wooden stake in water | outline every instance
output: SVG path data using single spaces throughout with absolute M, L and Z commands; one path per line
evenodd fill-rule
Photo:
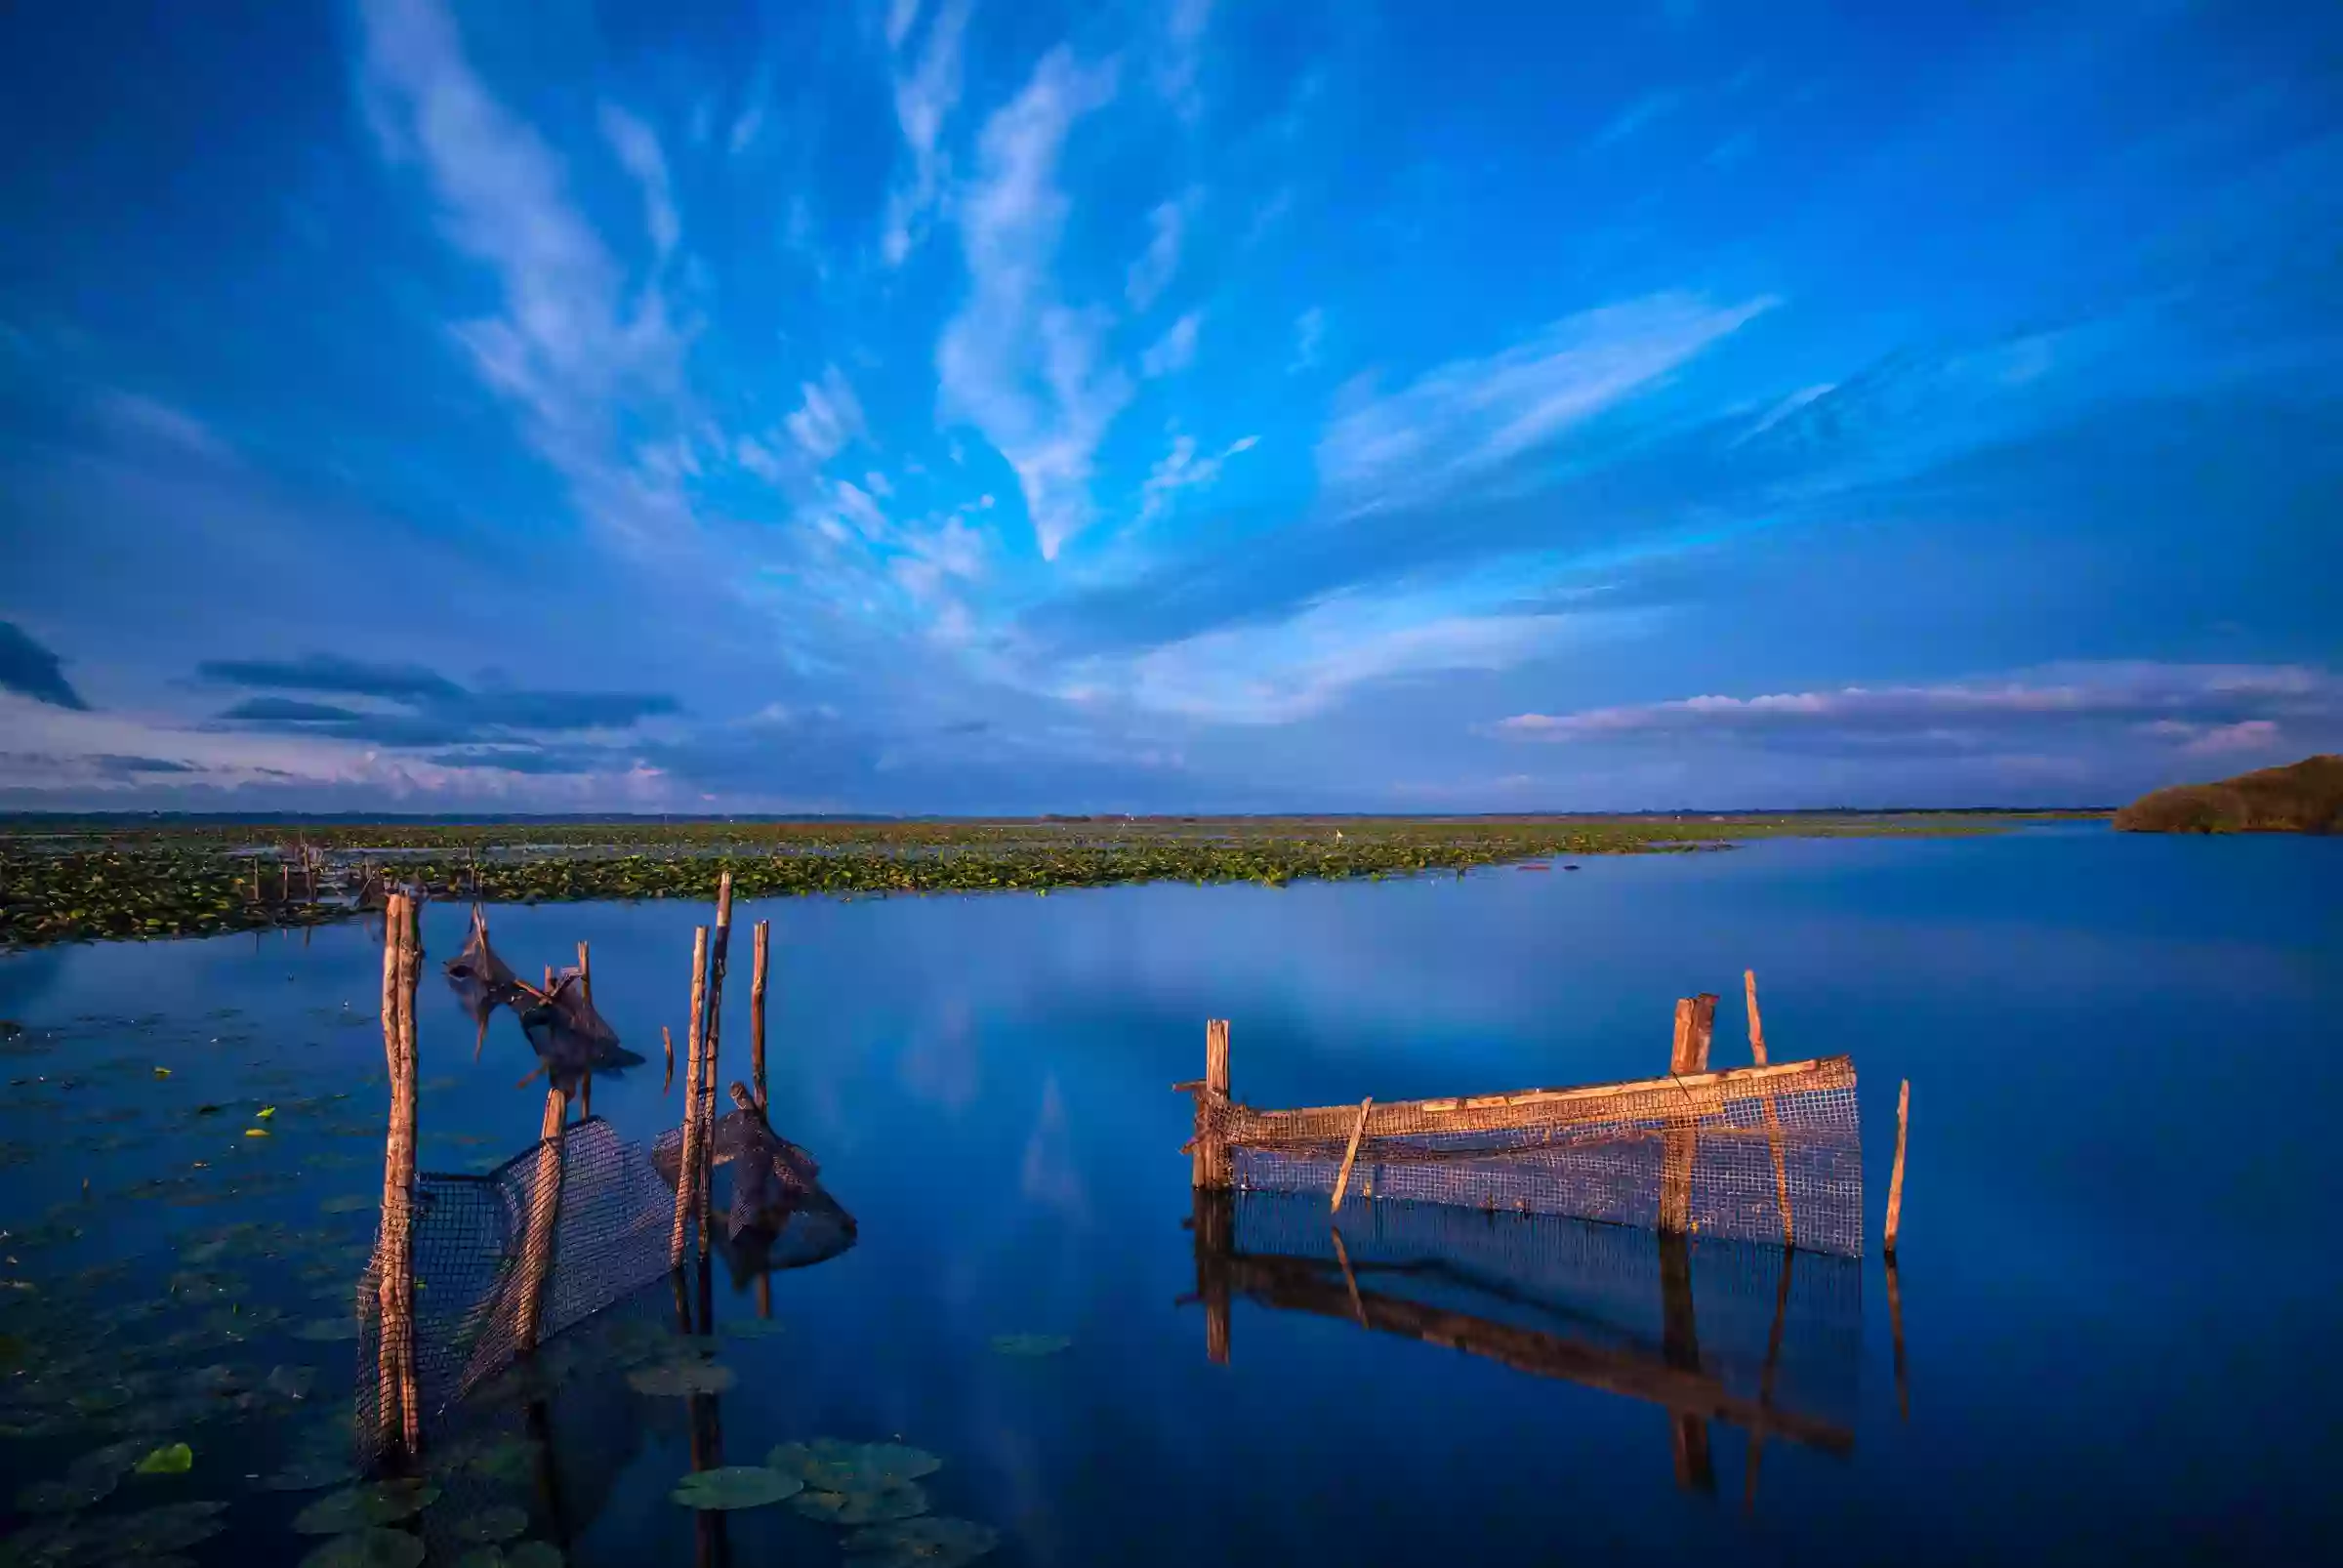
M 536 1157 L 530 1207 L 521 1261 L 521 1282 L 513 1328 L 514 1345 L 522 1352 L 534 1349 L 538 1341 L 545 1291 L 553 1261 L 564 1175 L 563 1137 L 567 1114 L 566 1099 L 557 1086 L 549 1088 L 541 1123 L 541 1144 Z
M 754 964 L 752 985 L 751 1084 L 756 1103 L 760 1109 L 767 1105 L 765 1043 L 765 1016 L 769 949 L 769 921 L 759 921 L 754 928 Z
M 1901 1208 L 1904 1186 L 1910 1097 L 1910 1080 L 1903 1080 L 1900 1090 L 1897 1137 L 1889 1186 L 1884 1235 L 1884 1251 L 1891 1258 L 1896 1254 L 1899 1239 Z
M 1334 1184 L 1330 1209 L 1337 1212 L 1344 1196 L 1373 1104 L 1372 1096 L 1361 1101 L 1359 1112 Z
M 695 1176 L 699 1148 L 699 1079 L 701 1067 L 700 1036 L 703 1018 L 709 931 L 707 927 L 695 928 L 689 1019 L 686 1044 L 686 1081 L 676 1181 L 677 1201 L 671 1236 L 671 1267 L 679 1269 L 683 1261 L 686 1223 L 694 1211 Z
M 593 1008 L 589 943 L 581 939 L 577 945 L 577 961 L 581 998 L 591 1013 Z M 581 1072 L 580 1116 L 582 1120 L 592 1117 L 592 1066 L 590 1061 Z
M 1220 1188 L 1229 1186 L 1233 1179 L 1232 1163 L 1216 1116 L 1230 1101 L 1230 1026 L 1226 1019 L 1208 1020 L 1207 1063 L 1202 1093 L 1197 1099 L 1197 1123 L 1192 1153 L 1192 1187 Z
M 1690 1231 L 1692 1187 L 1698 1153 L 1698 1124 L 1688 1115 L 1680 1125 L 1670 1125 L 1663 1135 L 1663 1167 L 1658 1224 L 1663 1233 L 1679 1234 Z M 1670 1064 L 1670 1074 L 1680 1077 L 1707 1072 L 1717 996 L 1706 993 L 1677 1000 Z
M 712 1135 L 720 1060 L 720 1009 L 731 925 L 733 879 L 728 869 L 719 878 L 717 920 L 710 948 L 708 993 L 703 1048 L 705 1057 L 700 1076 L 701 1130 L 697 1182 L 697 1201 L 700 1212 L 699 1251 L 703 1260 L 709 1256 L 712 1208 Z
M 1761 1107 L 1767 1130 L 1769 1151 L 1777 1183 L 1777 1197 L 1785 1247 L 1794 1246 L 1794 1220 L 1787 1177 L 1787 1166 L 1778 1112 L 1770 1087 L 1760 1091 Z M 1748 1033 L 1754 1066 L 1768 1066 L 1767 1054 L 1758 1004 L 1757 988 L 1753 969 L 1745 971 Z
M 375 1255 L 378 1325 L 378 1437 L 386 1450 L 412 1455 L 420 1446 L 420 1413 L 413 1341 L 412 1198 L 416 1165 L 418 1099 L 414 1008 L 422 958 L 415 904 L 403 896 L 393 899 L 386 923 L 382 1014 L 390 1103 L 385 1145 L 384 1184 L 379 1234 Z

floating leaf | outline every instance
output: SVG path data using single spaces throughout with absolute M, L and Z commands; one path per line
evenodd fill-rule
M 804 1488 L 798 1478 L 764 1466 L 736 1465 L 692 1472 L 682 1477 L 671 1495 L 672 1502 L 699 1510 L 735 1510 L 768 1506 L 792 1498 Z
M 456 1540 L 473 1543 L 491 1544 L 518 1537 L 526 1531 L 530 1517 L 524 1508 L 501 1505 L 485 1508 L 458 1519 L 447 1528 Z
M 345 1489 L 317 1500 L 303 1509 L 292 1522 L 293 1531 L 303 1534 L 334 1534 L 396 1522 L 421 1511 L 440 1495 L 438 1487 L 427 1481 L 396 1479 Z
M 369 1527 L 337 1535 L 303 1557 L 299 1568 L 417 1568 L 426 1558 L 426 1544 L 417 1536 L 395 1529 Z
M 900 1482 L 866 1492 L 808 1491 L 791 1500 L 792 1509 L 825 1523 L 845 1526 L 871 1525 L 907 1519 L 926 1513 L 930 1504 L 923 1488 L 913 1482 Z
M 319 1456 L 294 1459 L 259 1483 L 264 1490 L 290 1492 L 311 1491 L 339 1485 L 353 1479 L 355 1471 L 346 1463 Z
M 778 1446 L 767 1455 L 767 1465 L 802 1478 L 811 1488 L 834 1493 L 862 1494 L 915 1481 L 941 1468 L 942 1460 L 913 1447 L 889 1443 L 856 1444 L 833 1438 L 818 1438 L 810 1445 L 793 1443 Z
M 312 1367 L 280 1365 L 271 1368 L 263 1384 L 267 1390 L 290 1399 L 298 1400 L 307 1398 L 314 1382 L 316 1373 Z
M 92 1506 L 112 1494 L 118 1486 L 118 1477 L 102 1480 L 92 1477 L 36 1482 L 21 1489 L 15 1496 L 16 1508 L 26 1513 L 68 1513 Z
M 170 1069 L 156 1065 L 152 1070 L 154 1077 L 158 1080 L 167 1079 L 173 1075 Z
M 990 1344 L 997 1353 L 1010 1357 L 1035 1358 L 1056 1354 L 1069 1348 L 1072 1342 L 1070 1338 L 1062 1336 L 1029 1334 L 994 1335 Z
M 456 1559 L 455 1568 L 562 1568 L 563 1559 L 560 1550 L 549 1543 L 531 1540 L 507 1547 L 490 1546 L 474 1547 Z
M 860 1530 L 846 1536 L 843 1545 L 847 1562 L 857 1568 L 956 1568 L 980 1558 L 998 1546 L 998 1533 L 985 1525 L 950 1517 L 921 1517 Z
M 676 1360 L 636 1368 L 628 1377 L 629 1385 L 642 1394 L 667 1397 L 720 1393 L 731 1387 L 736 1380 L 732 1370 L 719 1364 L 690 1360 Z
M 183 1442 L 156 1448 L 140 1461 L 134 1467 L 135 1473 L 143 1475 L 185 1474 L 192 1468 L 193 1455 L 190 1446 Z
M 243 1135 L 248 1138 L 264 1138 L 271 1135 L 267 1129 L 255 1127 L 246 1129 Z
M 207 1501 L 177 1504 L 91 1522 L 87 1525 L 94 1555 L 100 1559 L 145 1559 L 190 1547 L 223 1533 L 225 1526 L 218 1516 L 226 1511 L 226 1504 Z

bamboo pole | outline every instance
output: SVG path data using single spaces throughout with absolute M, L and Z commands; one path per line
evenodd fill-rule
M 1334 1185 L 1330 1210 L 1338 1211 L 1350 1178 L 1353 1167 L 1367 1124 L 1373 1101 L 1371 1096 L 1361 1101 L 1357 1120 L 1354 1126 Z
M 695 928 L 689 1020 L 686 1045 L 686 1081 L 677 1176 L 677 1203 L 671 1235 L 671 1267 L 679 1269 L 683 1261 L 685 1227 L 692 1213 L 699 1141 L 698 1114 L 701 1056 L 699 1042 L 704 1005 L 709 928 Z
M 751 1083 L 756 1102 L 760 1109 L 767 1105 L 765 1040 L 765 1017 L 769 950 L 769 921 L 759 921 L 754 928 L 754 960 L 751 1011 Z
M 1234 1195 L 1228 1190 L 1198 1187 L 1192 1193 L 1193 1247 L 1197 1277 L 1197 1294 L 1206 1306 L 1206 1346 L 1209 1363 L 1225 1367 L 1231 1361 L 1233 1213 Z
M 710 1254 L 712 1222 L 712 1135 L 720 1060 L 720 1013 L 732 915 L 733 878 L 728 869 L 720 874 L 716 924 L 710 949 L 708 994 L 703 1042 L 704 1060 L 699 1083 L 701 1129 L 697 1174 L 697 1200 L 700 1210 L 699 1255 L 704 1261 Z
M 1777 1184 L 1777 1197 L 1785 1248 L 1794 1246 L 1795 1228 L 1778 1110 L 1771 1090 L 1762 1090 L 1760 1096 L 1762 1113 L 1766 1125 L 1769 1150 Z M 1768 1064 L 1753 969 L 1747 970 L 1745 979 L 1749 1038 L 1754 1065 L 1761 1068 Z
M 1220 1188 L 1229 1186 L 1233 1179 L 1232 1162 L 1214 1115 L 1230 1101 L 1230 1026 L 1226 1019 L 1208 1020 L 1206 1074 L 1197 1100 L 1197 1121 L 1192 1159 L 1192 1187 Z
M 1794 1252 L 1785 1251 L 1765 1360 L 1762 1368 L 1758 1399 L 1760 1409 L 1771 1410 L 1785 1332 L 1789 1298 Z M 1744 1504 L 1745 1511 L 1753 1513 L 1757 1491 L 1764 1437 L 1763 1430 L 1753 1427 L 1749 1430 Z
M 1355 1320 L 1362 1329 L 1372 1329 L 1362 1295 L 1343 1241 L 1337 1228 L 1330 1226 L 1330 1236 L 1336 1260 L 1340 1268 Z
M 1892 1252 L 1884 1259 L 1890 1321 L 1894 1374 L 1900 1421 L 1910 1422 L 1908 1378 L 1901 1299 L 1899 1263 Z
M 1663 1356 L 1669 1368 L 1698 1375 L 1702 1367 L 1693 1292 L 1689 1244 L 1685 1235 L 1664 1233 L 1659 1237 L 1661 1281 L 1663 1296 Z M 1706 1418 L 1698 1412 L 1679 1411 L 1672 1422 L 1672 1445 L 1677 1485 L 1688 1490 L 1713 1494 L 1715 1483 Z
M 665 1056 L 665 1073 L 662 1092 L 663 1096 L 672 1091 L 675 1061 L 675 1052 L 671 1029 L 662 1025 L 662 1035 Z
M 1896 1254 L 1900 1231 L 1901 1210 L 1904 1186 L 1910 1097 L 1910 1080 L 1904 1080 L 1900 1089 L 1896 1146 L 1891 1173 L 1884 1231 L 1884 1251 L 1890 1259 Z
M 581 939 L 577 945 L 577 959 L 581 997 L 591 1016 L 593 1009 L 589 943 Z M 592 1115 L 592 1064 L 589 1060 L 581 1074 L 580 1120 L 590 1119 Z

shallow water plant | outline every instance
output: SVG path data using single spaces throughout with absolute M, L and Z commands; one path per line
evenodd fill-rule
M 910 1519 L 855 1531 L 844 1539 L 845 1561 L 856 1568 L 959 1568 L 991 1552 L 999 1543 L 998 1533 L 990 1527 L 958 1518 L 929 1516 Z
M 394 1479 L 348 1488 L 320 1499 L 302 1509 L 290 1524 L 295 1533 L 317 1535 L 336 1534 L 393 1523 L 420 1512 L 439 1497 L 441 1489 L 429 1481 Z
M 418 1568 L 428 1553 L 423 1540 L 405 1531 L 381 1527 L 369 1527 L 336 1535 L 307 1554 L 301 1561 L 300 1568 Z
M 767 1465 L 802 1479 L 809 1488 L 836 1494 L 866 1494 L 919 1480 L 942 1468 L 942 1460 L 923 1450 L 895 1443 L 859 1444 L 823 1436 L 810 1443 L 787 1443 L 772 1449 L 767 1457 Z
M 904 1520 L 926 1513 L 930 1505 L 925 1490 L 913 1481 L 887 1484 L 867 1492 L 805 1491 L 790 1501 L 793 1510 L 824 1523 L 844 1526 L 863 1526 Z
M 680 1478 L 670 1496 L 673 1502 L 693 1509 L 729 1511 L 763 1506 L 789 1500 L 803 1490 L 803 1481 L 777 1469 L 761 1466 L 735 1465 L 691 1472 Z

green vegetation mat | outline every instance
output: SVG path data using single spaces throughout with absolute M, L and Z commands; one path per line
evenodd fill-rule
M 1160 881 L 1261 883 L 1409 876 L 1572 856 L 1722 849 L 1753 837 L 1956 836 L 1998 831 L 2041 816 L 1914 813 L 1511 819 L 1094 819 L 994 822 L 786 823 L 212 824 L 82 823 L 33 819 L 0 825 L 0 945 L 202 934 L 346 919 L 370 877 L 422 885 L 433 895 L 499 902 L 713 897 L 720 873 L 731 870 L 740 896 L 1029 891 Z M 314 895 L 280 870 L 305 851 L 324 856 Z

